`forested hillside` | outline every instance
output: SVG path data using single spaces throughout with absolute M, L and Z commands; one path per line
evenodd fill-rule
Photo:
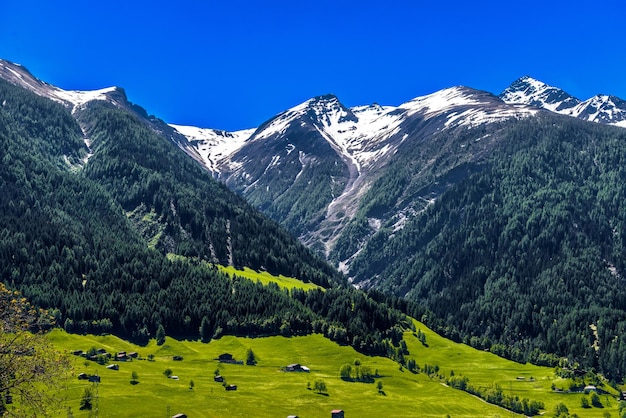
M 405 323 L 404 315 L 346 286 L 340 275 L 275 224 L 250 208 L 245 202 L 220 185 L 166 138 L 154 133 L 138 116 L 103 101 L 92 102 L 75 114 L 75 120 L 65 107 L 0 80 L 0 190 L 0 277 L 9 287 L 21 290 L 35 305 L 51 309 L 58 323 L 71 332 L 110 332 L 142 342 L 162 329 L 169 335 L 210 338 L 224 334 L 250 335 L 301 334 L 321 332 L 338 342 L 355 345 L 359 350 L 393 355 Z M 230 264 L 281 273 L 319 284 L 330 289 L 305 293 L 281 291 L 277 286 L 263 286 L 241 278 L 229 278 L 213 267 L 213 263 Z
M 341 280 L 334 270 L 314 255 L 281 228 L 249 207 L 244 200 L 229 192 L 226 187 L 214 181 L 208 173 L 171 143 L 145 126 L 131 114 L 102 101 L 94 101 L 78 114 L 78 120 L 86 127 L 95 153 L 85 168 L 84 176 L 102 185 L 124 209 L 143 232 L 144 238 L 151 241 L 152 245 L 163 252 L 170 252 L 222 264 L 266 270 L 274 274 L 280 273 L 327 286 L 329 277 L 334 277 L 334 281 Z
M 351 272 L 359 282 L 375 277 L 378 288 L 424 304 L 456 330 L 448 330 L 454 336 L 486 349 L 498 342 L 511 348 L 493 347 L 502 354 L 520 360 L 526 359 L 535 348 L 565 356 L 587 367 L 595 367 L 614 378 L 621 379 L 626 372 L 626 290 L 624 283 L 626 232 L 626 131 L 545 114 L 540 117 L 512 123 L 504 130 L 501 144 L 485 163 L 471 170 L 467 178 L 447 191 L 433 204 L 398 231 L 389 226 L 380 230 L 354 261 Z

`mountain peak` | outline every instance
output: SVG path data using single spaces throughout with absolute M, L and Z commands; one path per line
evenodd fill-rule
M 89 91 L 65 90 L 42 81 L 32 75 L 26 67 L 6 60 L 0 59 L 0 77 L 13 84 L 19 86 L 39 95 L 61 103 L 65 106 L 74 110 L 88 102 L 94 100 L 99 100 L 108 101 L 119 106 L 128 103 L 127 98 L 124 90 L 119 87 L 111 87 Z
M 498 96 L 507 103 L 514 104 L 525 104 L 543 108 L 560 113 L 567 113 L 567 111 L 572 109 L 580 103 L 580 100 L 572 96 L 560 89 L 528 76 L 523 76 L 514 82 Z
M 332 94 L 333 93 L 329 93 L 327 94 L 321 95 L 314 97 L 311 99 L 306 102 L 339 102 L 339 100 L 336 95 Z
M 446 88 L 427 95 L 415 98 L 406 103 L 402 104 L 399 108 L 414 109 L 427 109 L 426 113 L 433 113 L 442 111 L 456 106 L 475 105 L 482 103 L 486 101 L 491 101 L 497 98 L 490 93 L 463 86 L 457 86 Z
M 498 96 L 509 104 L 525 104 L 542 108 L 558 113 L 589 121 L 626 127 L 626 101 L 614 96 L 599 94 L 587 100 L 582 101 L 570 95 L 561 89 L 554 87 L 528 76 L 523 76 L 514 82 Z
M 582 119 L 599 123 L 609 124 L 626 127 L 626 101 L 618 97 L 610 95 L 599 94 L 581 103 L 572 110 L 572 116 Z
M 316 115 L 320 116 L 319 115 L 324 113 L 336 111 L 345 112 L 350 110 L 346 108 L 334 94 L 326 94 L 324 95 L 316 96 L 289 110 L 297 111 L 306 109 L 310 110 L 314 110 Z

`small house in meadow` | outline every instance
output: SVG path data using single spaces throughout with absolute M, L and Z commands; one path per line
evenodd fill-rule
M 344 411 L 342 410 L 337 409 L 331 411 L 331 418 L 344 418 Z
M 289 372 L 310 372 L 310 370 L 308 367 L 300 365 L 301 364 L 290 364 L 285 367 L 285 370 Z
M 235 362 L 232 354 L 228 353 L 223 353 L 218 356 L 218 361 L 225 363 Z
M 187 415 L 182 413 L 178 413 L 180 414 L 173 415 L 172 418 L 187 418 Z
M 591 392 L 597 392 L 597 388 L 595 386 L 591 385 L 588 385 L 584 387 L 583 391 L 587 394 Z
M 229 385 L 225 386 L 225 390 L 228 391 L 236 391 L 238 386 L 230 384 L 232 385 Z
M 111 370 L 119 370 L 119 365 L 117 364 L 111 364 L 105 367 L 108 369 Z
M 219 375 L 215 375 L 217 376 L 214 376 L 214 382 L 224 382 L 224 380 L 223 376 Z

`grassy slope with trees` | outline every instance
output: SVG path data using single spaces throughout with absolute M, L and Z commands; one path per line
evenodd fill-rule
M 56 330 L 51 337 L 56 347 L 67 352 L 101 347 L 110 352 L 137 351 L 142 359 L 129 362 L 110 362 L 119 364 L 119 370 L 107 370 L 105 366 L 73 355 L 74 376 L 69 381 L 65 407 L 71 407 L 74 417 L 88 416 L 89 412 L 79 410 L 80 400 L 91 383 L 75 378 L 79 373 L 98 374 L 102 380 L 98 387 L 100 415 L 112 416 L 160 415 L 168 412 L 202 416 L 271 417 L 295 414 L 302 416 L 324 416 L 334 409 L 345 409 L 346 415 L 364 417 L 385 415 L 396 417 L 432 417 L 521 416 L 483 401 L 446 383 L 453 376 L 485 391 L 498 389 L 505 395 L 541 402 L 545 405 L 544 416 L 554 416 L 557 405 L 564 404 L 571 414 L 587 417 L 621 416 L 615 390 L 600 382 L 593 382 L 610 393 L 599 396 L 602 407 L 583 408 L 583 398 L 591 402 L 591 394 L 566 392 L 571 381 L 558 376 L 552 368 L 516 363 L 441 337 L 420 323 L 415 322 L 424 343 L 410 331 L 404 336 L 410 353 L 406 359 L 416 361 L 420 371 L 416 374 L 386 358 L 365 356 L 348 347 L 336 345 L 319 335 L 286 338 L 281 336 L 261 338 L 224 337 L 206 344 L 195 341 L 182 341 L 167 337 L 164 344 L 158 347 L 153 339 L 147 346 L 136 346 L 112 336 L 101 337 L 73 335 Z M 375 377 L 367 383 L 341 379 L 341 367 L 349 363 L 354 370 L 356 358 L 363 369 L 368 368 Z M 231 353 L 236 360 L 244 360 L 251 348 L 257 361 L 256 365 L 220 364 L 215 360 L 221 353 Z M 312 369 L 309 373 L 283 372 L 284 365 L 299 363 Z M 213 382 L 216 369 L 228 384 L 238 385 L 236 392 L 225 391 L 221 383 Z M 314 387 L 319 379 L 325 384 L 326 392 L 317 394 Z M 169 369 L 179 380 L 169 379 L 163 373 Z M 134 370 L 140 383 L 134 385 L 130 383 Z M 174 361 L 172 356 L 183 356 L 183 361 Z

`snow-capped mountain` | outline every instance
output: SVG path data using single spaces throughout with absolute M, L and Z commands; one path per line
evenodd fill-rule
M 514 103 L 525 104 L 546 109 L 556 113 L 579 118 L 585 120 L 600 123 L 626 127 L 626 101 L 614 96 L 602 95 L 597 95 L 587 100 L 583 101 L 570 95 L 564 91 L 527 76 L 524 76 L 514 82 L 498 96 L 507 103 Z
M 571 110 L 575 108 L 581 101 L 562 90 L 539 81 L 528 76 L 525 76 L 513 82 L 513 83 L 498 96 L 507 103 L 521 103 L 543 108 L 554 112 L 571 115 Z
M 626 101 L 614 96 L 606 95 L 597 95 L 577 105 L 572 111 L 572 115 L 581 119 L 599 123 L 626 127 Z
M 528 119 L 549 111 L 596 122 L 626 126 L 626 102 L 612 96 L 597 96 L 583 102 L 561 90 L 528 77 L 517 80 L 498 97 L 490 93 L 460 86 L 444 89 L 395 106 L 367 105 L 348 108 L 334 94 L 312 98 L 275 116 L 257 128 L 234 132 L 166 124 L 127 100 L 123 89 L 112 87 L 91 91 L 67 91 L 38 80 L 22 66 L 0 60 L 0 77 L 62 104 L 81 122 L 81 111 L 93 101 L 103 101 L 134 114 L 150 128 L 168 138 L 228 186 L 242 195 L 251 203 L 288 228 L 310 246 L 324 253 L 343 266 L 347 266 L 362 246 L 381 228 L 399 231 L 405 223 L 433 202 L 446 190 L 473 173 L 497 145 L 506 127 L 521 119 Z M 407 170 L 398 166 L 397 160 L 411 167 Z M 411 154 L 410 161 L 402 158 Z
M 398 133 L 401 123 L 414 116 L 422 116 L 428 120 L 443 114 L 448 116 L 446 123 L 437 129 L 445 129 L 463 126 L 472 126 L 495 121 L 532 115 L 537 111 L 524 106 L 515 106 L 503 107 L 501 102 L 491 94 L 463 87 L 453 87 L 425 96 L 419 97 L 398 106 L 383 106 L 376 104 L 346 108 L 333 94 L 310 99 L 274 117 L 257 129 L 251 129 L 233 132 L 176 125 L 171 125 L 195 144 L 210 170 L 218 172 L 229 165 L 230 156 L 247 143 L 285 134 L 294 122 L 305 117 L 326 140 L 344 157 L 352 161 L 358 170 L 377 160 L 392 149 L 381 145 L 391 136 Z
M 227 132 L 171 125 L 185 136 L 207 168 L 230 187 L 243 195 L 252 203 L 289 228 L 308 244 L 328 254 L 346 225 L 357 213 L 361 201 L 372 185 L 402 148 L 427 145 L 435 138 L 450 132 L 463 131 L 497 122 L 534 116 L 540 110 L 526 105 L 508 105 L 490 93 L 463 87 L 453 87 L 414 99 L 398 106 L 382 106 L 377 104 L 347 108 L 333 95 L 315 97 L 281 113 L 254 130 Z M 381 224 L 377 219 L 372 225 Z

